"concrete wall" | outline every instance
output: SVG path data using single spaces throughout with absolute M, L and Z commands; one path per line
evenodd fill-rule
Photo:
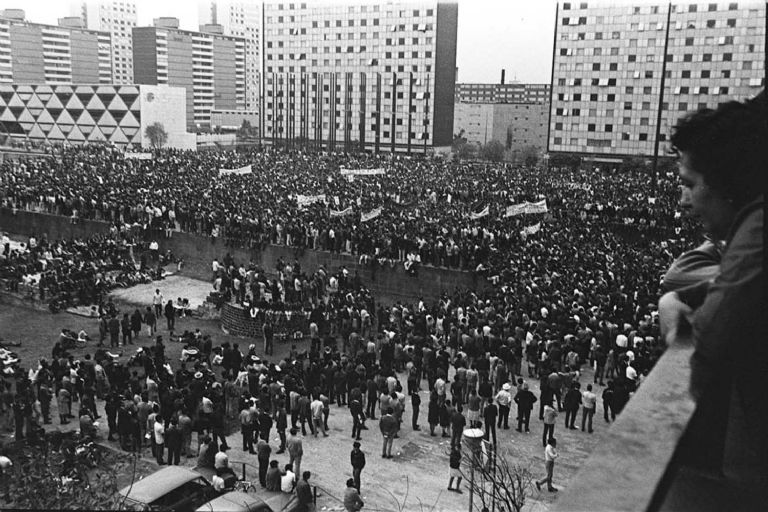
M 140 131 L 143 148 L 149 148 L 151 144 L 146 134 L 146 128 L 156 122 L 162 123 L 168 137 L 165 148 L 186 149 L 196 149 L 196 134 L 187 132 L 187 90 L 181 87 L 171 87 L 164 85 L 140 85 L 141 101 L 140 120 L 141 124 Z
M 303 270 L 312 271 L 322 265 L 332 273 L 344 264 L 353 276 L 357 270 L 363 282 L 373 291 L 378 303 L 387 304 L 398 300 L 411 301 L 420 297 L 427 301 L 436 299 L 444 292 L 452 292 L 455 287 L 478 289 L 488 288 L 489 284 L 486 280 L 472 273 L 440 268 L 422 267 L 416 277 L 409 275 L 401 263 L 376 269 L 358 264 L 358 258 L 353 255 L 307 250 L 297 257 L 294 248 L 283 246 L 268 246 L 260 251 L 225 246 L 222 241 L 187 233 L 174 233 L 171 239 L 158 240 L 162 251 L 169 249 L 186 262 L 182 274 L 205 280 L 211 279 L 211 263 L 214 258 L 221 260 L 228 251 L 239 262 L 253 262 L 263 267 L 267 273 L 273 274 L 278 257 L 290 262 L 298 259 Z M 9 209 L 0 209 L 0 230 L 24 236 L 45 234 L 51 239 L 87 236 L 92 233 L 102 233 L 110 231 L 107 223 L 95 221 L 83 221 L 73 225 L 67 217 L 20 211 L 13 215 Z

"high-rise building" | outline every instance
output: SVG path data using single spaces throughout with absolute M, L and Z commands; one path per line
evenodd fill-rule
M 132 30 L 137 24 L 136 2 L 119 0 L 90 0 L 81 4 L 79 13 L 88 29 L 110 32 L 111 36 L 111 55 L 112 61 L 113 83 L 118 84 L 133 84 Z
M 317 147 L 396 151 L 421 152 L 432 146 L 448 146 L 452 143 L 458 4 L 421 1 L 412 3 L 350 4 L 317 4 L 308 2 L 266 3 L 263 11 L 262 84 L 262 138 L 265 142 L 293 146 L 307 143 Z
M 493 84 L 481 83 L 456 83 L 456 103 L 548 103 L 550 84 L 532 84 L 510 83 Z
M 61 19 L 59 27 L 25 21 L 24 10 L 8 9 L 0 12 L 0 83 L 29 84 L 107 84 L 112 82 L 110 50 L 110 33 L 84 29 L 70 19 Z
M 245 92 L 245 105 L 247 110 L 259 110 L 259 89 L 260 50 L 261 4 L 251 1 L 214 0 L 210 2 L 199 4 L 199 21 L 201 25 L 221 25 L 224 35 L 245 38 L 246 81 Z
M 693 110 L 711 108 L 733 99 L 743 100 L 755 96 L 765 85 L 766 4 L 761 1 L 708 3 L 595 5 L 584 2 L 558 4 L 552 74 L 552 95 L 548 141 L 548 151 L 622 156 L 654 154 L 657 143 L 662 154 L 669 134 L 680 117 Z
M 547 123 L 549 107 L 546 103 L 527 102 L 523 103 L 464 102 L 455 104 L 454 131 L 471 144 L 481 146 L 493 141 L 503 144 L 508 158 L 513 159 L 527 149 L 532 147 L 539 151 L 546 149 Z
M 187 91 L 187 120 L 190 128 L 210 125 L 210 110 L 241 110 L 245 108 L 245 42 L 243 38 L 222 35 L 220 26 L 206 26 L 207 32 L 196 32 L 178 29 L 178 18 L 161 18 L 156 20 L 153 27 L 137 27 L 133 29 L 134 80 L 136 84 L 165 85 L 184 87 Z

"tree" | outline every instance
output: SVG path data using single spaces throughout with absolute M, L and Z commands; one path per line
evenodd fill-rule
M 486 455 L 482 451 L 474 452 L 466 447 L 462 448 L 462 472 L 475 498 L 473 505 L 476 511 L 480 511 L 487 507 L 489 511 L 494 503 L 497 510 L 502 510 L 520 512 L 525 505 L 526 499 L 532 492 L 533 488 L 534 477 L 527 466 L 511 462 L 514 458 L 513 454 L 508 450 L 496 453 L 491 446 L 487 445 Z M 474 479 L 469 477 L 474 466 Z
M 520 158 L 524 164 L 529 167 L 534 167 L 538 164 L 539 160 L 539 154 L 540 152 L 538 147 L 530 145 L 523 148 L 520 153 Z
M 481 148 L 480 154 L 483 159 L 488 160 L 494 162 L 499 162 L 503 161 L 505 149 L 503 144 L 496 140 L 492 140 Z
M 581 164 L 581 158 L 577 155 L 569 153 L 554 153 L 550 155 L 550 166 L 555 168 L 562 167 L 569 167 L 574 170 L 578 169 Z
M 167 141 L 168 137 L 167 133 L 164 128 L 163 124 L 159 122 L 156 122 L 151 125 L 147 126 L 145 130 L 145 135 L 149 140 L 151 146 L 155 149 L 160 149 Z

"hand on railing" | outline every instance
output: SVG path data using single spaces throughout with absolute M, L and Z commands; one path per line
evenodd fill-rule
M 671 345 L 677 341 L 681 332 L 686 333 L 690 330 L 691 320 L 693 313 L 692 308 L 680 300 L 679 295 L 675 292 L 668 292 L 660 298 L 658 308 L 661 334 L 667 345 Z

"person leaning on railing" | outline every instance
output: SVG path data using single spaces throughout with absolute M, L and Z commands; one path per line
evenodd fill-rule
M 710 435 L 707 445 L 696 448 L 715 455 L 710 468 L 723 474 L 723 461 L 728 461 L 728 468 L 740 468 L 740 477 L 747 471 L 750 485 L 765 483 L 768 479 L 768 404 L 764 396 L 768 366 L 768 334 L 763 239 L 764 188 L 768 171 L 768 135 L 765 91 L 756 99 L 748 103 L 730 102 L 722 105 L 716 110 L 701 110 L 683 119 L 676 127 L 671 142 L 679 158 L 679 173 L 682 189 L 681 205 L 700 221 L 713 239 L 726 241 L 719 271 L 713 278 L 666 293 L 659 301 L 660 327 L 667 343 L 672 344 L 680 337 L 691 334 L 695 348 L 691 360 L 690 390 L 697 403 L 696 417 L 701 419 Z

